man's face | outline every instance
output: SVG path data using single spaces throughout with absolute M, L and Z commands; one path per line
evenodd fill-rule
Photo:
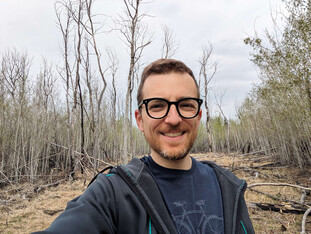
M 151 148 L 151 155 L 157 154 L 167 159 L 176 160 L 184 158 L 188 153 L 192 147 L 197 136 L 199 123 L 201 116 L 201 110 L 196 118 L 190 119 L 183 119 L 178 113 L 175 105 L 171 105 L 169 112 L 163 119 L 153 119 L 148 116 L 146 112 L 146 107 L 144 104 L 140 111 L 136 110 L 135 115 L 138 127 L 144 133 L 145 137 Z M 151 74 L 146 80 L 142 91 L 143 95 L 143 99 L 152 98 L 163 98 L 169 101 L 177 101 L 182 98 L 189 97 L 197 98 L 197 91 L 195 83 L 192 77 L 186 73 L 171 73 L 169 74 Z

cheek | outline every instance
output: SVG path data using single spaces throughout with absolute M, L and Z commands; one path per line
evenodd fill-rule
M 162 121 L 160 120 L 152 119 L 147 120 L 149 121 L 144 121 L 144 129 L 145 135 L 147 131 L 150 134 L 156 134 L 157 129 L 160 127 Z
M 197 129 L 199 124 L 199 120 L 197 119 L 189 119 L 191 120 L 187 120 L 185 121 L 189 127 L 193 130 L 196 130 Z
M 196 136 L 198 134 L 199 124 L 200 126 L 200 121 L 198 120 L 192 120 L 194 121 L 190 124 L 189 124 L 191 128 L 192 134 L 192 135 Z

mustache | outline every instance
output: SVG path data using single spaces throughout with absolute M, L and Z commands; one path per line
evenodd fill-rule
M 158 130 L 161 132 L 166 132 L 164 133 L 173 132 L 185 132 L 187 129 L 185 127 L 179 126 L 173 127 L 169 126 L 171 127 L 163 127 L 160 129 Z

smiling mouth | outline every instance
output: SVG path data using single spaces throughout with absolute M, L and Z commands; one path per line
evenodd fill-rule
M 180 136 L 184 134 L 184 132 L 178 132 L 174 133 L 161 133 L 165 136 L 172 137 L 176 137 Z

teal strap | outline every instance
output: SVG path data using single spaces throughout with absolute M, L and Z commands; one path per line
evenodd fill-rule
M 247 234 L 246 228 L 245 227 L 242 221 L 240 222 L 243 228 L 245 234 Z
M 149 234 L 152 234 L 151 223 L 151 218 L 149 216 Z

